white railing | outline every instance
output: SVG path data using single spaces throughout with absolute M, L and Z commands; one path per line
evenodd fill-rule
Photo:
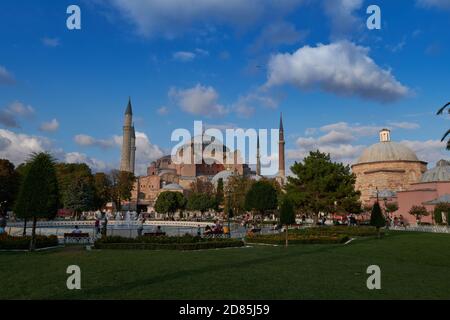
M 390 230 L 403 231 L 427 232 L 436 233 L 450 233 L 450 227 L 444 226 L 424 226 L 418 225 L 416 226 L 411 226 L 403 227 L 399 226 L 389 227 Z
M 36 226 L 39 228 L 46 227 L 73 227 L 78 226 L 81 228 L 85 227 L 89 227 L 93 228 L 95 225 L 95 221 L 38 221 Z M 205 227 L 214 223 L 209 222 L 183 221 L 155 221 L 149 220 L 145 222 L 145 226 L 160 226 L 183 227 Z M 140 223 L 138 221 L 108 220 L 108 226 L 121 226 L 125 227 L 136 226 Z M 16 222 L 14 223 L 8 223 L 8 227 L 12 227 L 17 228 L 23 227 L 23 222 Z M 28 222 L 27 225 L 28 229 L 32 226 L 32 222 Z

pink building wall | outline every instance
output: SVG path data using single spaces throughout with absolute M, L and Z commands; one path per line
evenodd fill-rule
M 409 214 L 409 210 L 414 206 L 425 206 L 427 210 L 432 212 L 434 209 L 434 205 L 424 205 L 424 202 L 428 202 L 446 194 L 450 194 L 450 182 L 431 182 L 427 183 L 420 183 L 412 184 L 408 191 L 397 191 L 397 198 L 399 209 L 394 215 L 398 217 L 402 215 L 406 222 L 413 225 L 416 224 L 416 220 L 415 216 Z M 422 222 L 431 223 L 433 222 L 432 214 L 421 219 Z

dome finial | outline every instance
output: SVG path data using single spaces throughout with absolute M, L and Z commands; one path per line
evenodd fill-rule
M 380 138 L 380 142 L 389 142 L 391 141 L 390 134 L 390 130 L 385 128 L 379 131 L 381 132 L 379 134 Z

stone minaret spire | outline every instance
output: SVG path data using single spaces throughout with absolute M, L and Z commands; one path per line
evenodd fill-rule
M 132 173 L 134 174 L 135 172 L 135 161 L 136 145 L 136 141 L 135 128 L 133 123 L 132 130 L 131 139 L 131 143 L 130 162 L 130 168 Z
M 285 147 L 284 130 L 282 117 L 282 113 L 280 116 L 279 135 L 279 171 L 278 176 L 280 180 L 281 183 L 284 184 L 286 178 L 285 167 Z
M 260 141 L 259 136 L 258 134 L 257 141 L 257 145 L 256 166 L 256 175 L 261 176 L 261 164 L 260 157 L 261 159 L 260 150 Z
M 123 138 L 121 158 L 121 162 L 120 169 L 121 171 L 132 172 L 130 164 L 131 157 L 131 153 L 132 121 L 132 114 L 131 97 L 129 100 L 125 113 L 125 117 L 123 129 Z

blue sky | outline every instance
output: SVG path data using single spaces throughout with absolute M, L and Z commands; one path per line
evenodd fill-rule
M 151 160 L 167 152 L 175 144 L 170 141 L 171 130 L 179 128 L 193 129 L 193 120 L 202 120 L 210 126 L 254 128 L 275 128 L 281 111 L 284 115 L 289 163 L 302 159 L 309 150 L 318 149 L 331 153 L 335 160 L 352 163 L 365 147 L 377 141 L 379 128 L 391 127 L 393 140 L 401 141 L 415 150 L 421 159 L 432 163 L 449 156 L 439 141 L 448 126 L 448 118 L 435 116 L 436 110 L 449 100 L 450 66 L 450 47 L 448 35 L 450 28 L 450 0 L 384 1 L 342 0 L 249 0 L 245 1 L 185 0 L 91 0 L 61 1 L 3 0 L 0 6 L 0 157 L 19 163 L 32 151 L 51 150 L 61 161 L 86 161 L 96 170 L 107 170 L 118 166 L 120 154 L 119 148 L 123 115 L 128 96 L 132 97 L 138 141 L 138 167 L 141 173 Z M 82 30 L 66 29 L 66 7 L 75 3 L 81 8 Z M 366 8 L 375 3 L 381 8 L 382 30 L 368 30 Z

